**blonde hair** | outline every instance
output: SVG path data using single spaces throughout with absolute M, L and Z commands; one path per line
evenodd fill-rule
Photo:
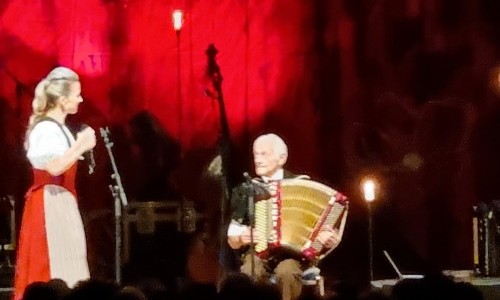
M 29 119 L 27 134 L 27 136 L 37 122 L 47 114 L 47 112 L 56 107 L 58 99 L 61 97 L 69 95 L 72 83 L 79 81 L 79 77 L 77 73 L 70 69 L 65 67 L 56 67 L 43 79 L 36 85 L 34 98 L 32 102 L 32 113 Z

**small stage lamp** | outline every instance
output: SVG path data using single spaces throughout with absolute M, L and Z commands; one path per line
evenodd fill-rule
M 373 281 L 373 222 L 372 203 L 376 200 L 376 195 L 377 185 L 375 179 L 367 178 L 362 181 L 363 196 L 367 204 L 368 212 L 368 234 L 369 256 L 369 268 L 370 282 Z
M 374 201 L 375 200 L 376 186 L 375 181 L 372 179 L 365 179 L 363 182 L 363 189 L 364 197 L 365 201 L 369 203 Z
M 179 9 L 177 9 L 172 12 L 172 21 L 173 27 L 177 34 L 179 34 L 182 28 L 184 20 L 183 15 L 183 11 Z
M 177 46 L 176 44 L 177 52 L 177 89 L 178 111 L 178 126 L 179 134 L 178 132 L 179 143 L 182 148 L 183 122 L 183 111 L 182 94 L 181 71 L 181 56 L 180 45 L 181 31 L 184 21 L 184 12 L 180 9 L 176 9 L 172 11 L 172 24 L 176 34 Z

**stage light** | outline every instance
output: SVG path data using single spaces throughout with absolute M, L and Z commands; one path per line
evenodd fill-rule
M 174 30 L 178 33 L 182 28 L 184 19 L 183 18 L 183 11 L 179 9 L 177 9 L 172 12 L 172 22 Z
M 373 202 L 375 199 L 376 188 L 376 184 L 374 180 L 370 179 L 365 179 L 363 182 L 363 188 L 364 198 L 366 202 Z
M 489 85 L 490 87 L 493 91 L 495 93 L 498 95 L 500 95 L 500 66 L 497 66 L 490 70 L 489 79 Z
M 172 11 L 172 24 L 176 33 L 177 65 L 177 88 L 178 110 L 178 137 L 180 146 L 182 149 L 183 121 L 183 111 L 182 94 L 181 71 L 181 31 L 184 21 L 184 15 L 182 9 L 176 9 Z
M 368 235 L 369 257 L 369 272 L 370 282 L 374 280 L 373 271 L 373 220 L 372 203 L 375 201 L 377 192 L 377 185 L 376 180 L 370 177 L 366 177 L 366 178 L 362 180 L 362 187 L 364 199 L 367 204 L 368 212 Z

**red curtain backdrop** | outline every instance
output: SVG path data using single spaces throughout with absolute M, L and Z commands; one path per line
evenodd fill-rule
M 203 173 L 215 153 L 221 128 L 218 102 L 205 95 L 212 83 L 206 75 L 207 63 L 206 50 L 211 43 L 219 50 L 217 58 L 223 77 L 222 87 L 233 148 L 233 167 L 239 172 L 251 169 L 251 142 L 258 134 L 275 131 L 287 141 L 290 151 L 289 170 L 307 174 L 344 192 L 350 197 L 352 212 L 343 245 L 331 259 L 332 265 L 348 261 L 335 271 L 345 279 L 354 276 L 349 269 L 365 274 L 366 260 L 366 211 L 358 185 L 362 175 L 378 175 L 385 191 L 377 210 L 377 247 L 392 248 L 418 268 L 421 261 L 431 268 L 472 268 L 471 207 L 477 202 L 495 200 L 500 164 L 496 154 L 500 147 L 496 134 L 498 127 L 498 94 L 490 79 L 498 60 L 498 10 L 495 1 L 430 1 L 422 0 L 392 1 L 188 0 L 86 0 L 4 0 L 0 5 L 0 98 L 2 161 L 1 193 L 16 195 L 19 200 L 30 181 L 29 169 L 22 150 L 23 136 L 36 83 L 57 64 L 75 69 L 81 75 L 84 102 L 78 115 L 69 120 L 75 124 L 83 122 L 96 128 L 109 126 L 115 139 L 114 151 L 130 198 L 139 201 L 156 200 L 183 195 L 194 199 L 200 207 L 216 213 L 218 206 L 209 202 L 200 182 Z M 99 140 L 96 175 L 82 178 L 83 212 L 89 215 L 113 204 L 107 187 L 110 169 L 104 144 Z M 184 25 L 178 36 L 172 27 L 171 13 L 179 8 L 184 11 Z

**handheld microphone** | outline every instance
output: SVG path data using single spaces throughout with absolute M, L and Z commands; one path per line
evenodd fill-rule
M 93 174 L 96 164 L 95 160 L 94 153 L 93 149 L 92 149 L 88 151 L 88 156 L 89 160 L 88 165 L 88 174 Z
M 96 165 L 94 153 L 93 149 L 90 149 L 90 150 L 84 153 L 83 155 L 86 161 L 87 161 L 88 169 L 88 174 L 93 174 Z M 83 130 L 88 127 L 91 127 L 86 124 L 82 124 L 80 128 L 80 130 Z

